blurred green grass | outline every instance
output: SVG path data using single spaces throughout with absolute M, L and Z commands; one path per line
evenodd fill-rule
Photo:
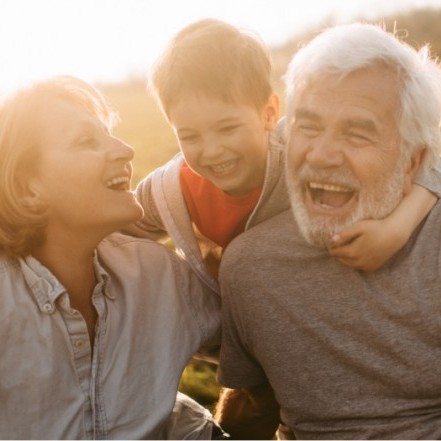
M 179 389 L 182 392 L 193 398 L 212 412 L 218 399 L 221 387 L 216 380 L 216 372 L 217 366 L 208 362 L 197 360 L 192 360 L 186 367 L 181 378 Z

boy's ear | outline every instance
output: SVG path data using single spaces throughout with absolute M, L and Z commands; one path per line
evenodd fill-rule
M 279 119 L 279 96 L 273 93 L 270 96 L 264 108 L 265 130 L 270 131 L 274 129 Z
M 414 179 L 423 161 L 426 154 L 426 149 L 427 148 L 423 147 L 413 154 L 410 159 L 405 173 L 404 194 L 408 194 L 411 190 Z

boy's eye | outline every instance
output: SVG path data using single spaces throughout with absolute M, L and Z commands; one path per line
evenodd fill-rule
M 182 143 L 193 143 L 197 142 L 198 138 L 198 136 L 196 135 L 185 135 L 179 137 L 179 141 Z
M 234 125 L 230 125 L 222 127 L 221 127 L 219 131 L 222 133 L 227 134 L 234 132 L 234 131 L 240 126 L 236 124 Z

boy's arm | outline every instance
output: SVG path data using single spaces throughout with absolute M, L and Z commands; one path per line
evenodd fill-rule
M 430 211 L 438 198 L 428 190 L 418 185 L 413 185 L 410 193 L 405 196 L 396 208 L 387 218 L 380 220 L 367 220 L 361 221 L 344 230 L 333 238 L 334 245 L 329 250 L 330 254 L 346 265 L 369 272 L 377 270 L 400 249 L 404 246 L 415 229 Z
M 158 211 L 153 197 L 152 186 L 152 174 L 150 174 L 141 181 L 137 186 L 135 193 L 137 199 L 144 209 L 144 216 L 138 221 L 124 228 L 122 232 L 129 235 L 137 237 L 146 238 L 157 241 L 166 239 L 168 236 L 161 218 Z
M 215 418 L 224 430 L 231 435 L 232 439 L 273 439 L 278 426 L 280 423 L 280 408 L 274 397 L 273 391 L 267 383 L 253 388 L 227 389 L 223 390 L 216 408 Z

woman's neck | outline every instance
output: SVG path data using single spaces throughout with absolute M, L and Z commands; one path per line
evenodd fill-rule
M 69 295 L 71 306 L 82 314 L 87 324 L 88 330 L 92 345 L 93 344 L 95 324 L 97 318 L 97 314 L 92 302 L 92 295 L 97 282 L 94 265 L 94 254 L 95 246 L 86 244 L 79 237 L 69 241 L 69 236 L 65 235 L 62 240 L 51 240 L 51 236 L 47 236 L 46 242 L 32 253 L 42 264 L 48 268 L 66 289 Z

